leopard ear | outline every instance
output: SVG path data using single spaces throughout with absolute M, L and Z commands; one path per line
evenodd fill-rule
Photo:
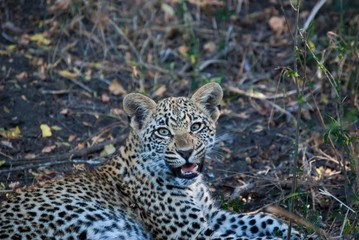
M 141 94 L 137 93 L 131 93 L 127 95 L 126 95 L 124 99 L 123 100 L 123 106 L 124 110 L 129 117 L 131 127 L 135 129 L 141 129 L 146 119 L 150 114 L 156 107 L 156 103 L 151 99 Z
M 220 103 L 223 97 L 223 92 L 221 86 L 218 84 L 213 82 L 205 85 L 198 89 L 193 95 L 191 99 L 192 101 L 196 103 L 204 110 L 208 112 L 213 121 L 217 120 L 220 114 Z

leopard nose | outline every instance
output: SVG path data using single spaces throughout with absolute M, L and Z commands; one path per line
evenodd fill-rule
M 190 156 L 192 155 L 193 149 L 188 149 L 190 150 L 177 150 L 178 154 L 186 160 L 189 160 Z

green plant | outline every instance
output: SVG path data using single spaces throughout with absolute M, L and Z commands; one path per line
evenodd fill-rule
M 358 205 L 357 201 L 352 201 L 354 195 L 357 200 L 359 182 L 358 171 L 358 157 L 357 153 L 358 139 L 354 135 L 350 133 L 349 124 L 345 124 L 345 119 L 352 122 L 356 120 L 352 116 L 357 114 L 357 110 L 350 110 L 344 103 L 349 94 L 357 98 L 358 88 L 354 91 L 348 91 L 348 86 L 352 85 L 359 86 L 353 82 L 358 80 L 358 69 L 349 59 L 355 58 L 359 41 L 351 35 L 352 31 L 346 31 L 344 24 L 345 7 L 343 1 L 340 0 L 335 2 L 339 8 L 340 22 L 337 26 L 336 32 L 332 31 L 328 33 L 326 39 L 315 34 L 315 21 L 310 24 L 307 31 L 302 31 L 299 25 L 299 15 L 301 7 L 301 1 L 292 1 L 292 9 L 296 14 L 296 20 L 291 35 L 294 44 L 293 53 L 295 60 L 292 67 L 286 67 L 284 71 L 286 77 L 291 79 L 295 83 L 297 94 L 297 113 L 295 125 L 296 129 L 293 161 L 294 161 L 292 170 L 293 178 L 291 195 L 293 196 L 297 191 L 297 174 L 300 142 L 302 142 L 299 129 L 303 127 L 301 120 L 301 113 L 303 104 L 309 101 L 313 101 L 324 131 L 323 137 L 328 145 L 330 145 L 336 158 L 341 159 L 341 166 L 345 181 L 345 191 L 346 201 L 349 206 Z M 316 64 L 320 72 L 325 76 L 322 86 L 328 86 L 333 94 L 328 105 L 334 107 L 334 111 L 327 111 L 324 118 L 322 111 L 319 107 L 315 96 L 311 90 L 311 98 L 304 98 L 304 88 L 308 86 L 310 90 L 313 89 L 313 81 L 309 81 L 306 68 L 307 64 Z M 354 227 L 355 219 L 345 217 L 343 220 L 343 234 L 348 235 L 354 233 Z M 293 212 L 296 201 L 296 197 L 290 197 L 289 210 Z M 283 3 L 280 1 L 281 7 L 286 19 L 288 27 L 290 27 Z M 355 76 L 346 73 L 346 69 L 354 70 Z M 347 161 L 349 162 L 351 172 L 347 173 Z M 324 88 L 322 95 L 326 94 Z M 324 120 L 327 116 L 329 121 Z
M 239 199 L 231 200 L 233 201 L 228 201 L 222 193 L 220 196 L 220 200 L 221 206 L 223 209 L 230 210 L 236 212 L 244 212 L 248 211 L 248 207 Z

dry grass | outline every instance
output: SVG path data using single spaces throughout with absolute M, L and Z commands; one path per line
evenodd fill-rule
M 56 0 L 45 6 L 39 6 L 41 14 L 36 16 L 35 11 L 18 10 L 9 0 L 1 4 L 4 12 L 14 13 L 1 19 L 7 45 L 1 47 L 1 57 L 21 56 L 34 70 L 25 72 L 44 86 L 56 87 L 56 91 L 43 93 L 67 97 L 83 95 L 94 106 L 93 115 L 98 117 L 96 107 L 101 107 L 131 91 L 142 92 L 156 99 L 174 95 L 187 95 L 203 83 L 213 81 L 220 82 L 226 92 L 219 132 L 228 135 L 221 140 L 222 161 L 209 162 L 207 170 L 209 181 L 217 192 L 223 192 L 226 202 L 244 182 L 253 187 L 244 190 L 234 203 L 225 202 L 228 208 L 252 209 L 274 203 L 287 207 L 292 202 L 293 212 L 318 227 L 323 228 L 328 236 L 339 239 L 358 237 L 359 175 L 359 142 L 358 138 L 359 92 L 358 46 L 359 14 L 354 2 L 335 0 L 315 8 L 315 4 L 306 1 L 294 6 L 288 1 L 180 1 L 114 1 Z M 3 68 L 4 79 L 22 81 L 15 67 Z M 17 34 L 16 29 L 24 19 L 17 19 L 19 11 L 23 11 L 33 18 L 33 22 L 27 22 Z M 4 149 L 0 151 L 6 162 L 21 154 Z M 4 173 L 11 168 L 6 165 L 0 170 Z M 1 86 L 7 87 L 9 83 L 2 79 Z M 100 133 L 107 136 L 106 140 L 113 140 L 112 136 Z M 70 142 L 70 149 L 77 150 L 75 146 Z M 84 145 L 91 141 L 82 138 Z M 77 108 L 67 107 L 75 113 Z M 123 119 L 121 113 L 114 118 Z M 73 88 L 79 92 L 74 95 Z

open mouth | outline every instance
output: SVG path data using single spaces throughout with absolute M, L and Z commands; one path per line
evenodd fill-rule
M 185 164 L 180 167 L 173 169 L 174 173 L 175 173 L 176 177 L 187 179 L 191 179 L 196 177 L 199 176 L 202 169 L 201 164 L 190 163 L 186 163 L 188 164 Z

